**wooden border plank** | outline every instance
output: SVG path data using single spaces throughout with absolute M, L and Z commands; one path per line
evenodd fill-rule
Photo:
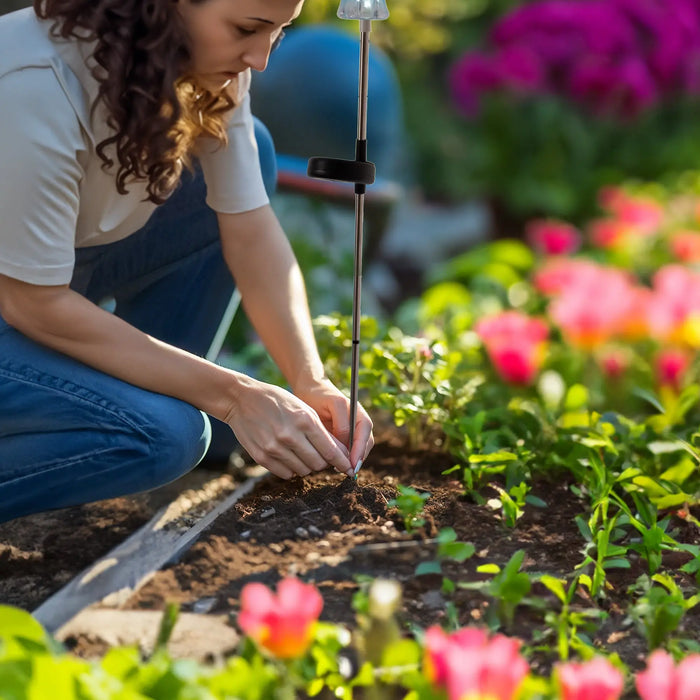
M 241 498 L 249 493 L 262 480 L 268 477 L 269 473 L 265 472 L 247 480 L 214 508 L 193 525 L 168 527 L 163 521 L 169 506 L 163 508 L 155 514 L 151 520 L 122 543 L 88 567 L 33 611 L 32 615 L 52 634 L 88 606 L 108 598 L 113 605 L 125 600 L 137 590 L 160 568 L 179 557 L 192 545 L 202 532 Z

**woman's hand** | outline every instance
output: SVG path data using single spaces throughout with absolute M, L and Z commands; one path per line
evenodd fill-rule
M 327 379 L 303 387 L 295 386 L 295 394 L 316 411 L 326 429 L 344 445 L 348 444 L 350 432 L 349 417 L 350 401 L 344 394 Z M 375 443 L 372 431 L 373 425 L 371 419 L 362 406 L 358 404 L 352 445 L 350 451 L 350 460 L 353 470 L 359 461 L 364 461 Z
M 247 377 L 240 385 L 235 402 L 225 419 L 252 459 L 283 479 L 289 479 L 296 475 L 305 476 L 332 466 L 338 471 L 349 476 L 353 475 L 353 465 L 348 456 L 348 450 L 334 432 L 328 430 L 314 408 L 284 389 Z

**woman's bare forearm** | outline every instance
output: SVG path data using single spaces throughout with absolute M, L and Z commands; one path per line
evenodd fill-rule
M 324 374 L 323 364 L 318 354 L 309 312 L 305 287 L 301 272 L 284 233 L 271 209 L 266 207 L 243 215 L 219 216 L 226 259 L 235 277 L 247 315 L 266 348 L 294 391 L 322 381 Z

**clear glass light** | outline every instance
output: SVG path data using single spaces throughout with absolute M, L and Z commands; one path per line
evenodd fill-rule
M 340 5 L 336 16 L 342 19 L 367 20 L 386 20 L 389 16 L 389 11 L 386 4 L 386 0 L 340 0 Z

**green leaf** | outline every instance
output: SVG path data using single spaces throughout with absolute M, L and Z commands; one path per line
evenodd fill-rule
M 679 485 L 683 484 L 690 476 L 696 472 L 697 467 L 689 457 L 685 457 L 676 465 L 668 469 L 661 474 L 659 478 L 663 480 L 672 482 Z
M 498 565 L 491 563 L 487 563 L 489 564 L 484 564 L 477 567 L 476 571 L 479 573 L 493 574 L 497 574 L 502 570 Z
M 419 663 L 421 659 L 421 649 L 416 641 L 408 639 L 402 639 L 391 644 L 384 649 L 382 656 L 382 665 L 387 667 L 398 666 L 406 666 Z
M 478 454 L 469 456 L 469 462 L 473 464 L 486 463 L 492 463 L 513 461 L 518 459 L 518 456 L 510 452 L 502 451 L 494 452 L 487 454 Z
M 430 574 L 441 574 L 442 570 L 440 562 L 436 561 L 429 561 L 427 562 L 422 562 L 418 564 L 415 570 L 415 576 L 420 576 Z
M 565 397 L 564 405 L 567 411 L 577 411 L 586 407 L 589 402 L 589 391 L 584 385 L 578 384 L 573 384 L 568 390 Z
M 470 558 L 475 552 L 474 544 L 462 542 L 454 542 L 441 545 L 438 549 L 438 555 L 443 558 L 453 560 L 460 563 Z
M 564 604 L 566 600 L 566 592 L 562 580 L 561 580 L 549 575 L 543 575 L 538 580 Z

